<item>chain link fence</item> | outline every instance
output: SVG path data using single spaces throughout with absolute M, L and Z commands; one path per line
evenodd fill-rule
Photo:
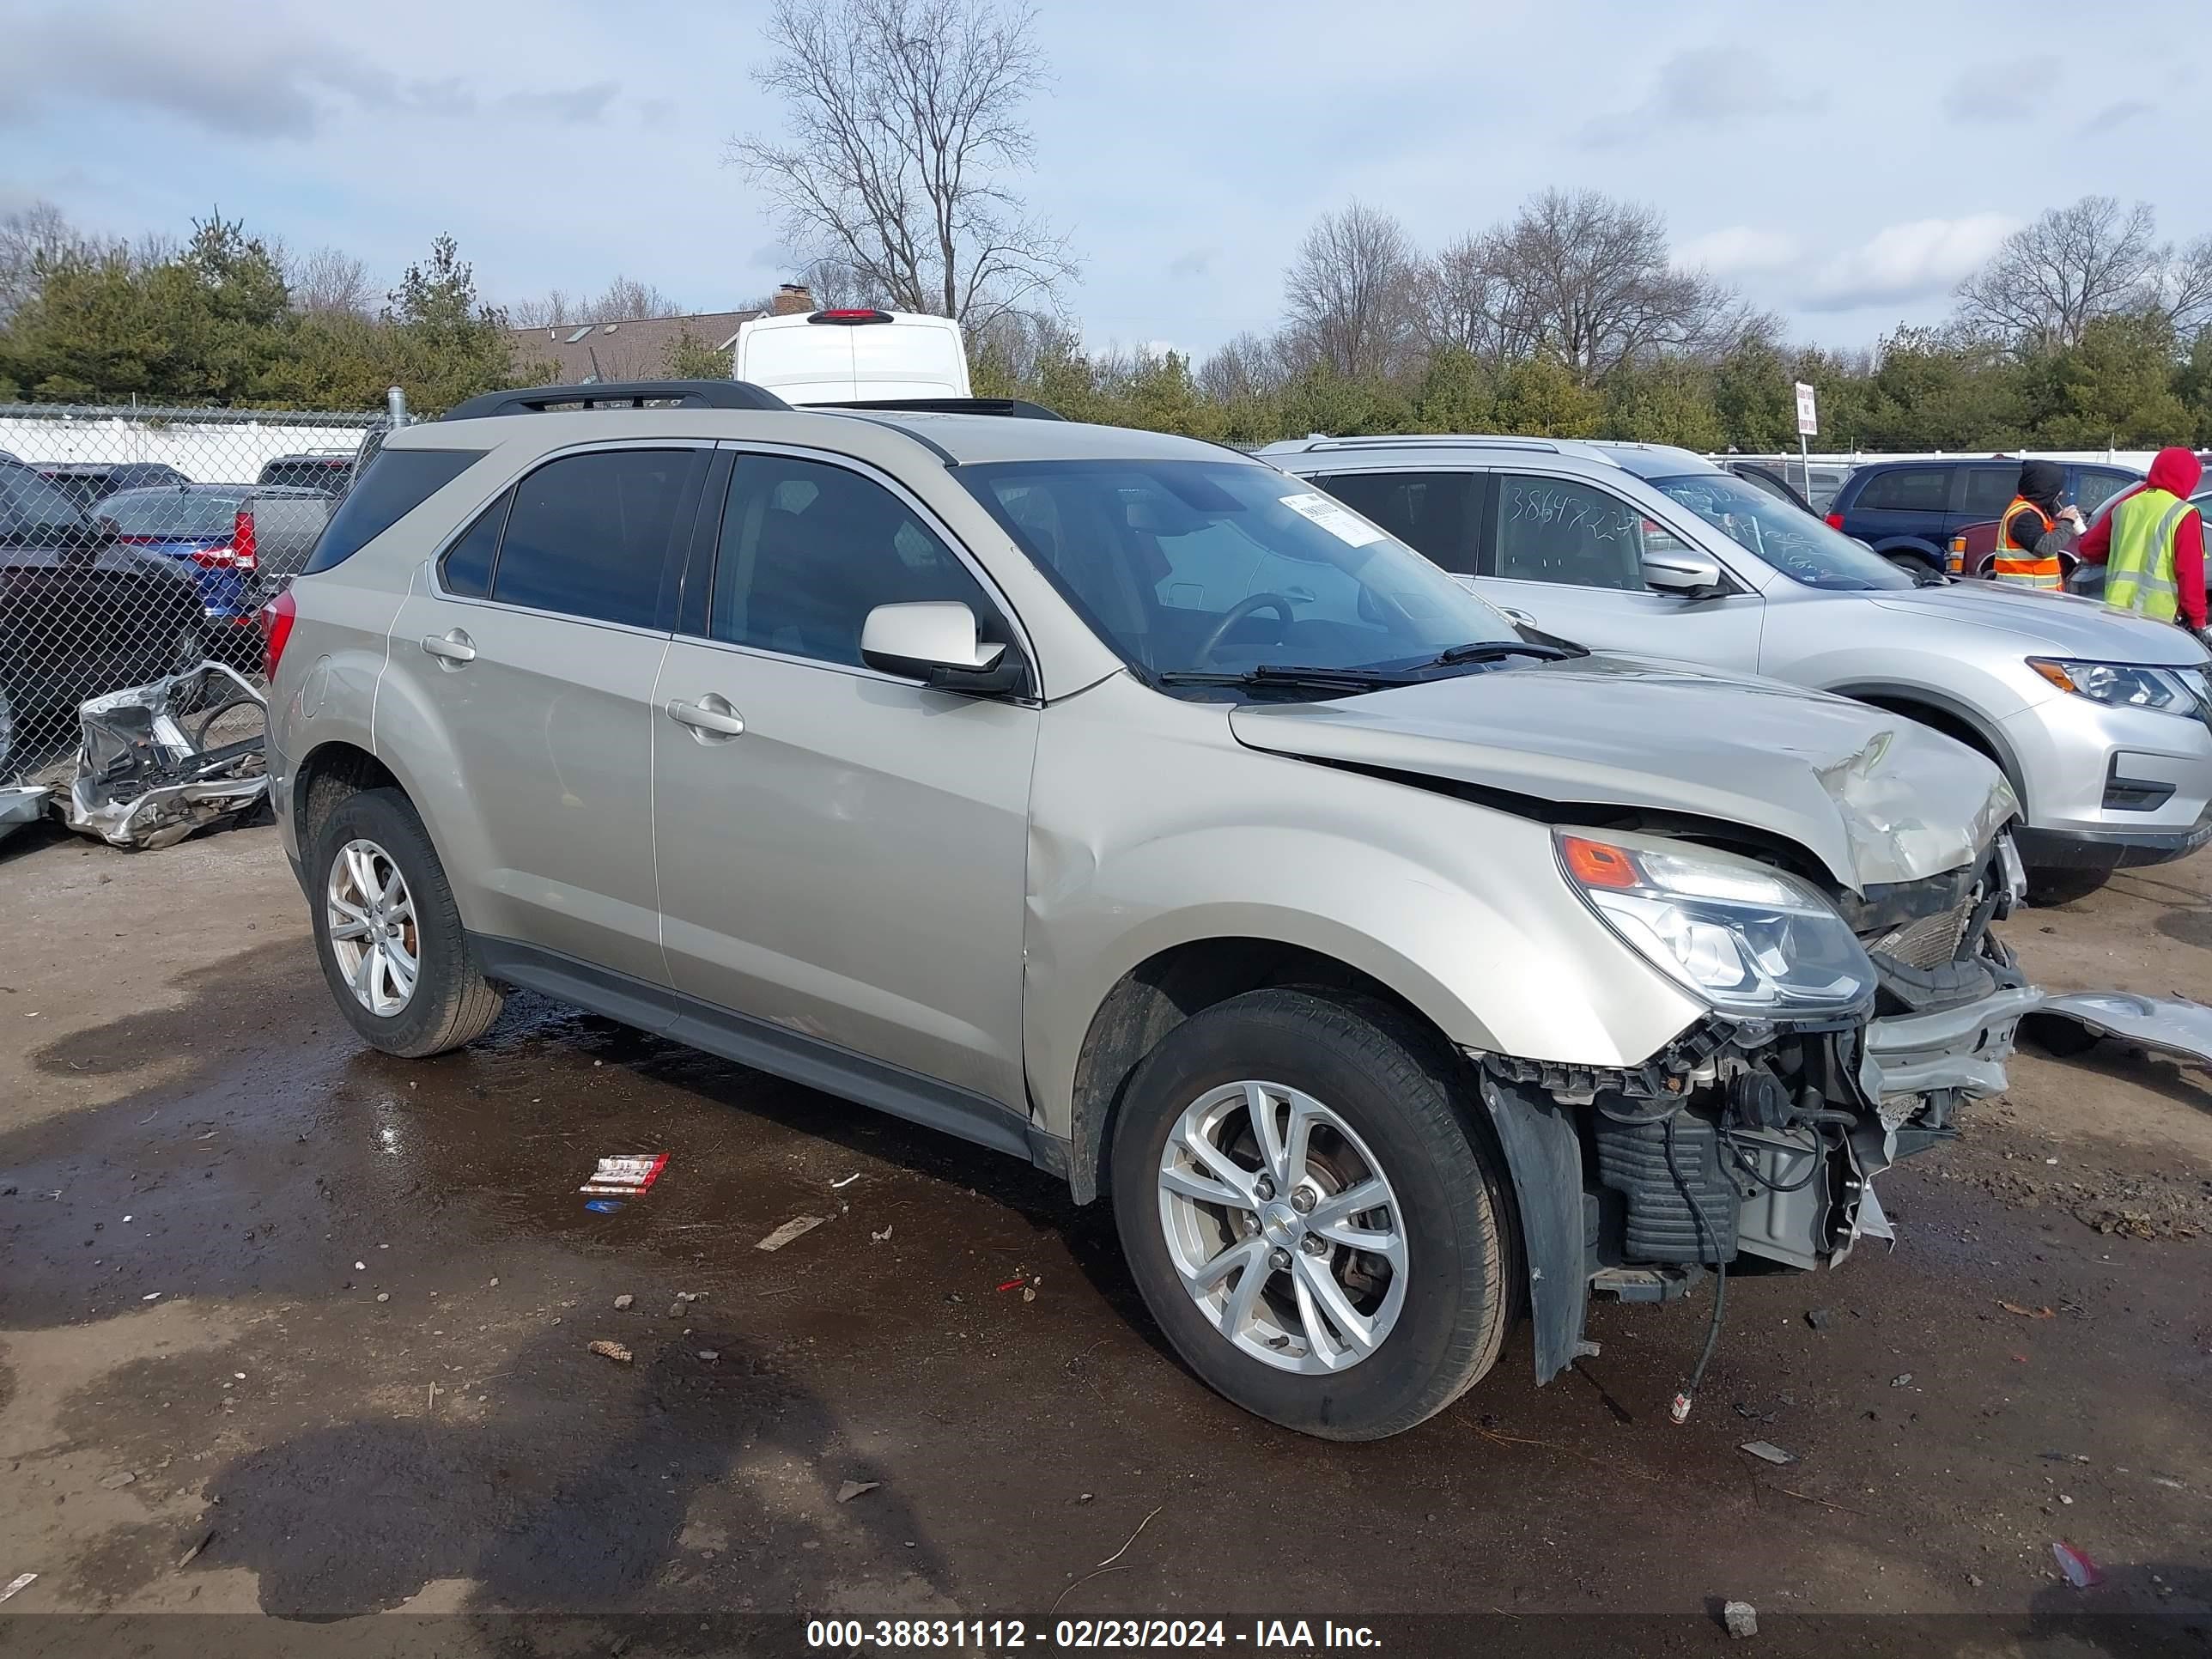
M 302 568 L 331 512 L 404 409 L 395 398 L 391 409 L 372 412 L 309 412 L 0 404 L 0 785 L 57 781 L 74 766 L 80 705 L 88 698 L 148 682 L 214 659 L 258 678 L 260 664 L 259 607 Z

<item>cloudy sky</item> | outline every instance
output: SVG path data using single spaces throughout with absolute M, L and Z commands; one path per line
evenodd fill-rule
M 1425 246 L 1492 222 L 1542 186 L 1596 187 L 1662 208 L 1682 259 L 1730 278 L 1803 338 L 1847 345 L 1945 312 L 1949 288 L 2025 218 L 2090 191 L 2151 200 L 2165 234 L 2185 240 L 2212 228 L 2203 177 L 2205 33 L 2192 0 L 2121 0 L 2087 16 L 2058 0 L 1871 0 L 1851 9 L 1685 0 L 1392 0 L 1386 4 L 1040 0 L 1040 32 L 1058 78 L 1033 111 L 1040 148 L 1030 200 L 1072 234 L 1085 270 L 1068 304 L 1093 343 L 1162 341 L 1201 354 L 1233 332 L 1275 320 L 1285 258 L 1315 216 L 1356 197 L 1399 215 Z M 297 0 L 0 0 L 10 93 L 0 109 L 0 210 L 46 197 L 92 229 L 180 232 L 213 205 L 302 249 L 331 243 L 367 258 L 381 284 L 449 228 L 493 299 L 595 289 L 618 270 L 654 283 L 699 310 L 743 303 L 787 275 L 775 225 L 722 149 L 732 135 L 775 131 L 778 114 L 750 82 L 767 1 L 395 0 L 337 6 Z

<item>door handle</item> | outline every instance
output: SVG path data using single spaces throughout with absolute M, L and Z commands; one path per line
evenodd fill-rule
M 443 635 L 425 635 L 420 641 L 422 649 L 445 665 L 456 666 L 472 661 L 477 654 L 472 641 L 465 630 L 456 628 Z
M 665 709 L 671 719 L 690 729 L 696 738 L 703 743 L 719 742 L 743 735 L 746 728 L 743 718 L 719 695 L 708 693 L 695 702 L 672 699 Z

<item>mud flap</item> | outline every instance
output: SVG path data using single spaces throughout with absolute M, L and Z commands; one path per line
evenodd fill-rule
M 1589 1270 L 1584 1237 L 1581 1139 L 1569 1114 L 1540 1090 L 1484 1076 L 1481 1095 L 1504 1152 L 1514 1187 L 1530 1301 L 1536 1382 L 1542 1384 L 1569 1367 L 1583 1353 L 1588 1297 Z

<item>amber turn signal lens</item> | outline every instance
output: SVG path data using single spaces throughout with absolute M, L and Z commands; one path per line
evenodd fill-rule
M 1629 889 L 1640 885 L 1640 875 L 1632 854 L 1621 848 L 1569 835 L 1559 839 L 1562 854 L 1571 877 L 1586 887 L 1606 889 Z

